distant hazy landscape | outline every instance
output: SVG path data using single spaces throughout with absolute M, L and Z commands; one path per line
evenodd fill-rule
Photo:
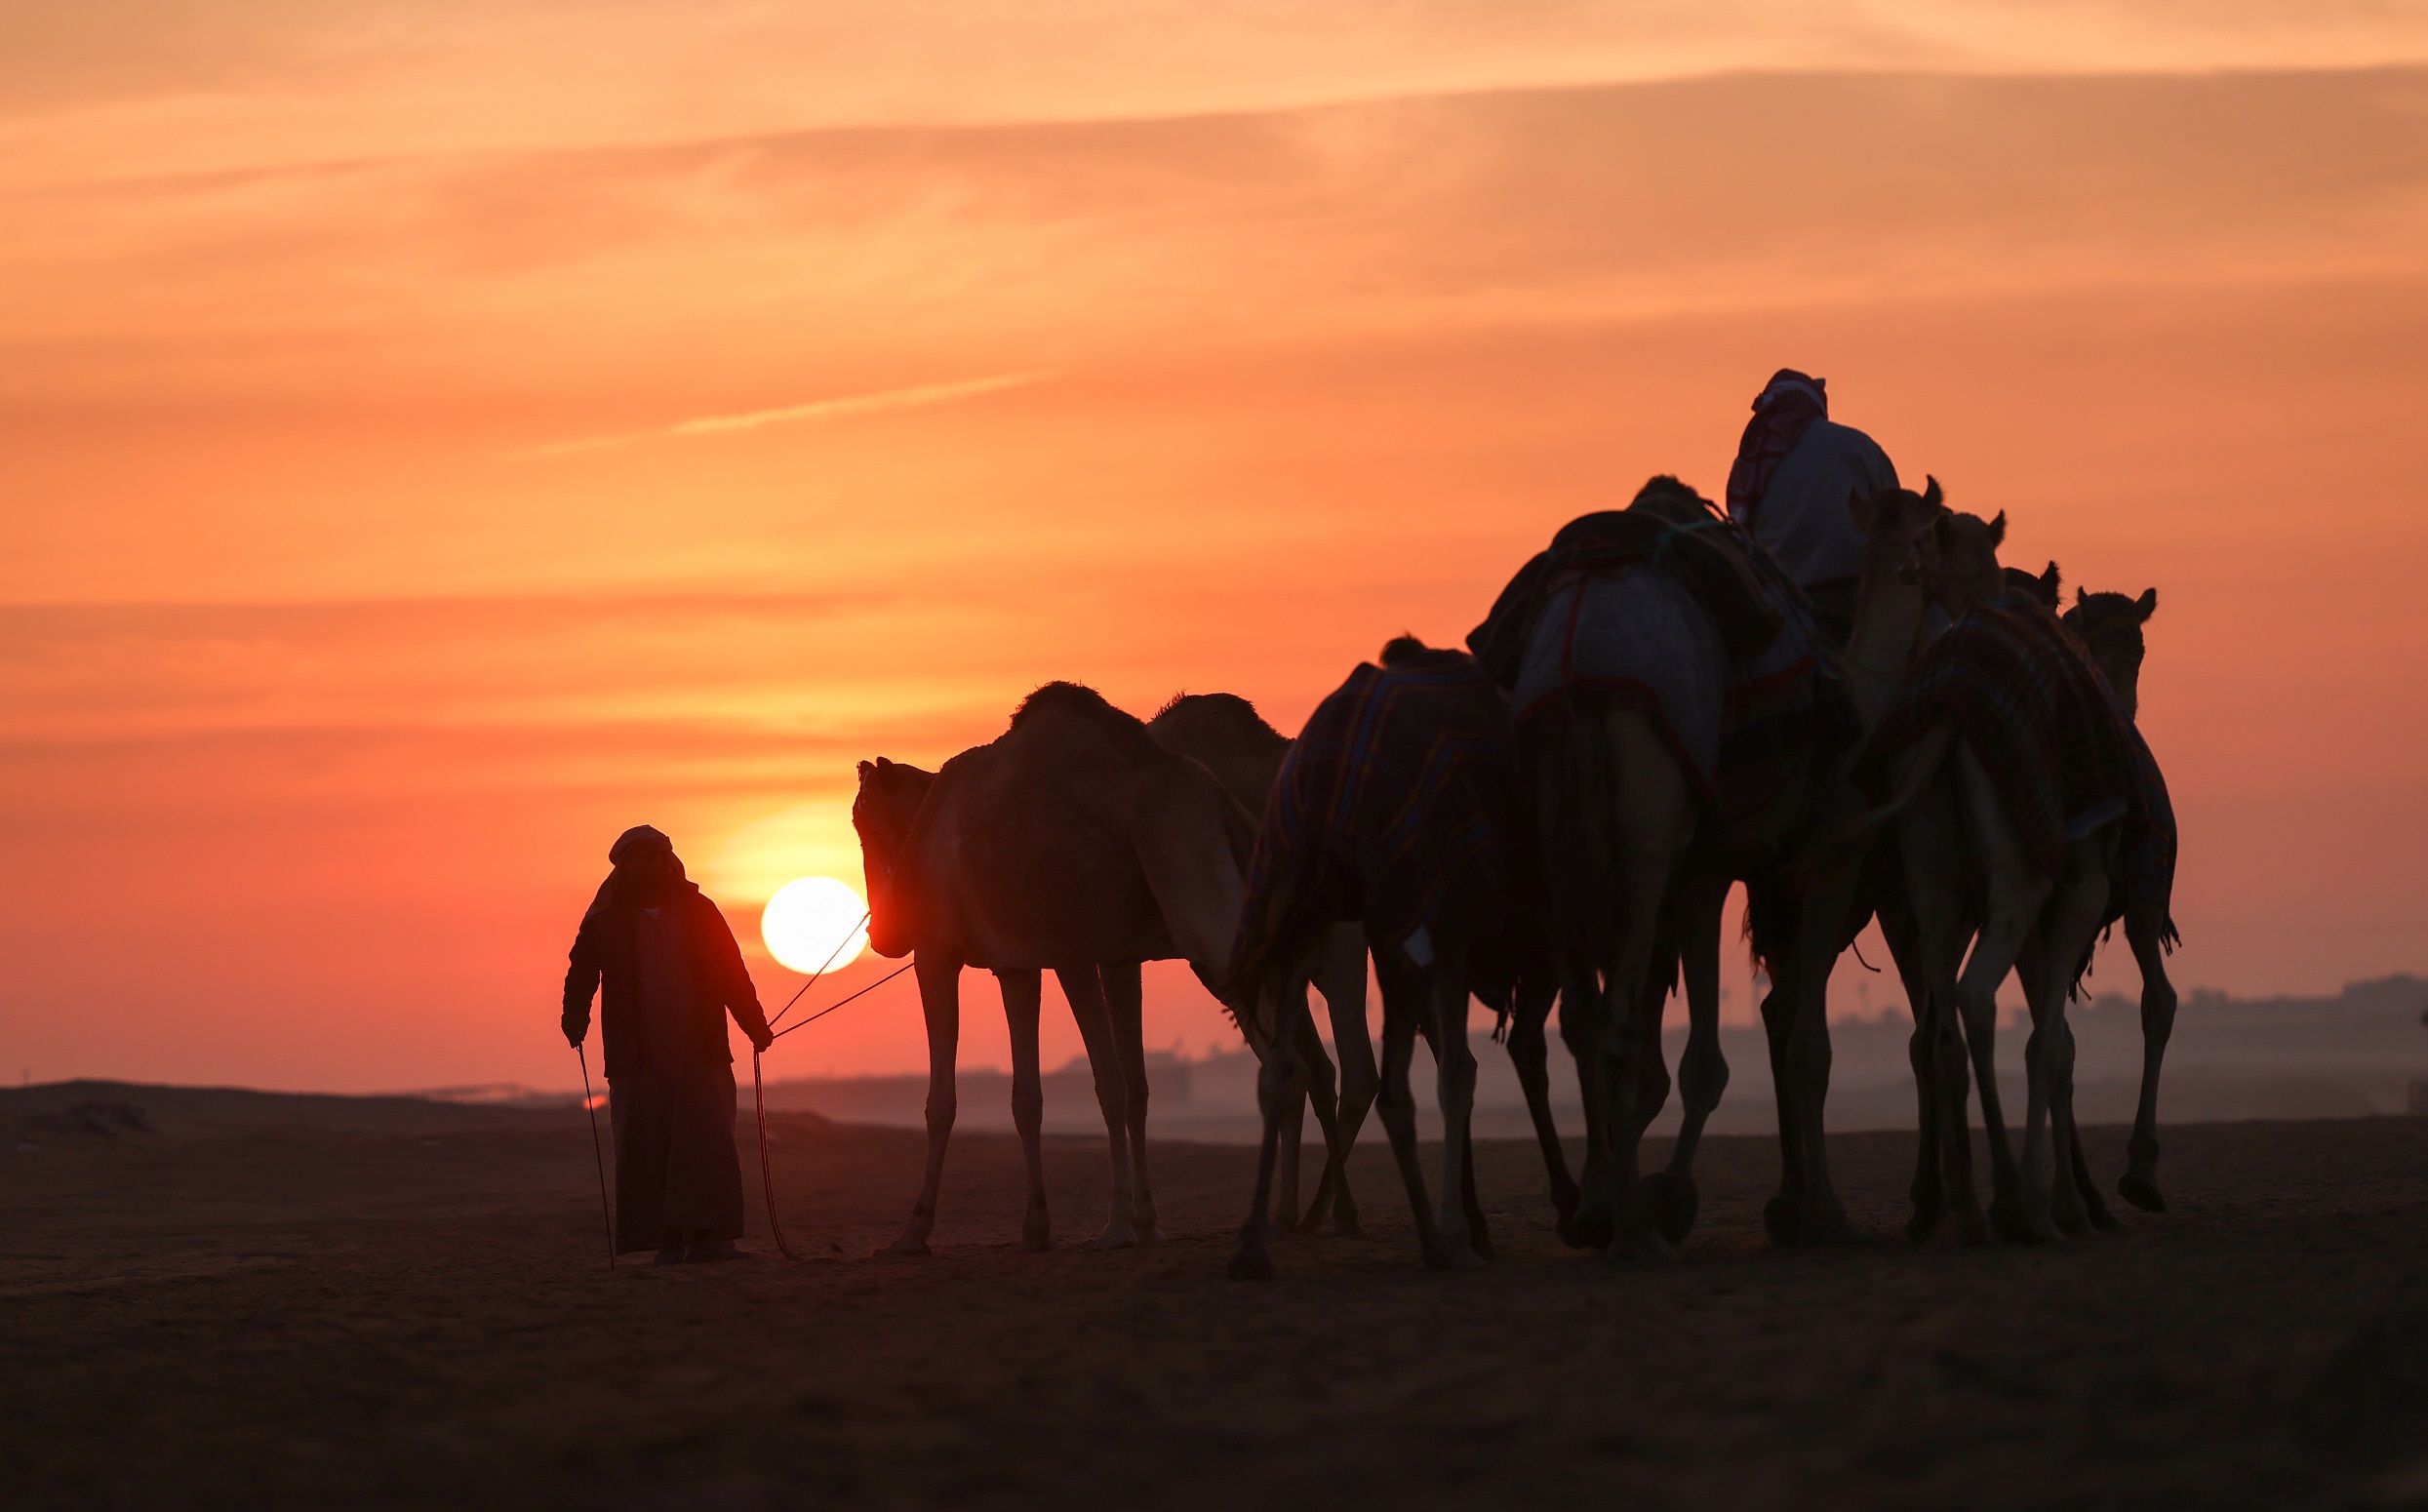
M 2428 978 L 2406 975 L 2349 985 L 2336 997 L 2242 999 L 2205 990 L 2184 997 L 2166 1059 L 2161 1112 L 2169 1123 L 2398 1115 L 2411 1109 L 2412 1086 L 2428 1082 Z M 1845 1131 L 1913 1128 L 1916 1114 L 1906 1049 L 1912 1020 L 1896 1010 L 1880 1018 L 1835 1022 L 1829 1125 Z M 1243 1050 L 1200 1058 L 1150 1056 L 1151 1126 L 1169 1137 L 1240 1142 L 1256 1137 L 1254 1058 Z M 2078 1043 L 2078 1112 L 2085 1122 L 2130 1122 L 2137 1091 L 2141 1047 L 2138 1000 L 2109 995 L 2074 1005 L 2070 1017 Z M 786 1080 L 767 1087 L 770 1109 L 815 1111 L 836 1121 L 914 1127 L 924 1121 L 924 1075 Z M 1768 1133 L 1774 1127 L 1773 1097 L 1763 1035 L 1752 1027 L 1722 1031 L 1731 1079 L 1711 1126 L 1720 1133 Z M 1480 1133 L 1512 1137 L 1532 1131 L 1508 1054 L 1480 1027 L 1472 1035 L 1480 1068 L 1476 1109 Z M 1101 1128 L 1087 1063 L 1076 1059 L 1045 1077 L 1047 1128 L 1079 1134 Z M 1010 1075 L 998 1069 L 963 1069 L 958 1081 L 960 1126 L 1010 1130 Z M 1555 1031 L 1551 1067 L 1554 1104 L 1565 1133 L 1583 1132 L 1574 1075 Z M 2020 1094 L 2022 1022 L 2009 1021 L 2000 1061 Z M 1673 1070 L 1686 1038 L 1681 1005 L 1673 1004 L 1664 1039 Z M 1419 1048 L 1415 1071 L 1418 1102 L 1430 1114 L 1432 1064 Z M 964 1015 L 988 1011 L 987 988 L 979 985 L 965 997 Z M 1674 1132 L 1679 1112 L 1674 1094 L 1653 1130 Z

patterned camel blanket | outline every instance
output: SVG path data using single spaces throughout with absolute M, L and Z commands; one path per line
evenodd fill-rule
M 1940 721 L 1953 723 L 1995 785 L 2036 867 L 2052 879 L 2061 877 L 2067 844 L 2113 820 L 2125 821 L 2124 854 L 2134 855 L 2151 829 L 2134 765 L 2131 729 L 2113 707 L 2103 681 L 2080 644 L 2050 612 L 2026 595 L 2010 592 L 1958 619 L 1925 651 L 1875 730 L 1857 777 L 1878 796 L 1890 786 L 1890 757 L 1919 741 Z
M 1812 750 L 1839 751 L 1859 733 L 1859 720 L 1847 686 L 1821 655 L 1809 605 L 1739 527 L 1714 516 L 1689 492 L 1683 501 L 1651 489 L 1627 511 L 1576 521 L 1515 577 L 1470 644 L 1505 662 L 1516 724 L 1528 742 L 1550 737 L 1580 710 L 1614 701 L 1646 713 L 1704 801 L 1730 821 L 1758 812 L 1800 778 Z M 1584 549 L 1609 520 L 1626 520 L 1648 544 L 1635 551 Z
M 1377 950 L 1397 943 L 1420 966 L 1431 964 L 1434 938 L 1484 939 L 1501 930 L 1533 893 L 1531 827 L 1502 696 L 1480 666 L 1463 653 L 1440 650 L 1403 659 L 1388 669 L 1363 663 L 1314 711 L 1284 762 L 1259 829 L 1232 958 L 1233 983 L 1260 980 L 1332 922 L 1361 919 Z

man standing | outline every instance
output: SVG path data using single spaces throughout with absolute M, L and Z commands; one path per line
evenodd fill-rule
M 1851 494 L 1871 496 L 1898 485 L 1896 470 L 1883 450 L 1864 432 L 1828 420 L 1824 379 L 1782 368 L 1758 396 L 1729 476 L 1727 501 L 1730 515 L 1745 527 L 1812 603 L 1821 630 L 1843 647 L 1851 630 L 1862 541 L 1847 507 Z
M 646 824 L 626 831 L 609 851 L 613 869 L 577 931 L 564 991 L 562 1028 L 576 1048 L 587 1035 L 593 992 L 599 992 L 616 1157 L 616 1244 L 618 1253 L 657 1248 L 657 1264 L 738 1258 L 743 1220 L 741 1177 L 734 1136 L 736 1097 L 725 1026 L 728 1011 L 760 1051 L 773 1039 L 733 935 L 715 904 L 691 884 L 665 834 Z

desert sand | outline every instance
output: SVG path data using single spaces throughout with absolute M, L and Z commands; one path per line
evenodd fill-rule
M 1252 1175 L 1252 1151 L 1174 1141 L 1155 1151 L 1168 1241 L 1113 1254 L 1086 1250 L 1106 1199 L 1100 1140 L 1051 1140 L 1056 1250 L 1017 1254 L 1018 1148 L 1001 1134 L 957 1138 L 933 1257 L 871 1258 L 907 1211 L 922 1148 L 917 1134 L 778 1117 L 775 1175 L 797 1264 L 774 1254 L 752 1183 L 752 1260 L 664 1269 L 606 1263 L 589 1136 L 579 1114 L 93 1086 L 0 1093 L 0 1502 L 11 1508 L 373 1506 L 458 1507 L 1144 1506 L 2307 1507 L 2428 1506 L 2428 1119 L 2204 1125 L 2168 1131 L 2169 1214 L 2125 1214 L 2120 1233 L 2043 1249 L 1782 1252 L 1761 1242 L 1758 1212 L 1776 1169 L 1767 1138 L 1717 1137 L 1707 1145 L 1702 1218 L 1676 1264 L 1620 1267 L 1559 1246 L 1531 1145 L 1486 1142 L 1479 1170 L 1501 1258 L 1477 1274 L 1425 1273 L 1379 1137 L 1361 1148 L 1354 1175 L 1371 1238 L 1290 1240 L 1273 1285 L 1232 1285 L 1221 1276 Z M 1856 1216 L 1889 1232 L 1902 1224 L 1911 1134 L 1838 1135 L 1838 1171 Z M 151 1132 L 64 1116 L 78 1100 L 139 1104 Z M 2122 1169 L 2121 1130 L 2088 1132 L 2096 1170 Z

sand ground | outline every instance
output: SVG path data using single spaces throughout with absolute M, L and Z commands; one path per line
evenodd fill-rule
M 793 1242 L 821 1258 L 662 1269 L 606 1267 L 588 1134 L 577 1115 L 347 1117 L 338 1102 L 282 1122 L 178 1103 L 150 1135 L 77 1133 L 0 1107 L 18 1136 L 0 1148 L 0 1503 L 12 1508 L 370 1506 L 1143 1506 L 2307 1507 L 2428 1505 L 2428 1119 L 2192 1126 L 2168 1134 L 2169 1215 L 2129 1214 L 2124 1233 L 2047 1249 L 1779 1252 L 1760 1242 L 1758 1209 L 1776 1173 L 1767 1138 L 1716 1138 L 1705 1149 L 1703 1214 L 1678 1264 L 1617 1267 L 1558 1246 L 1531 1145 L 1484 1144 L 1479 1167 L 1502 1259 L 1480 1274 L 1425 1273 L 1379 1138 L 1361 1149 L 1355 1177 L 1372 1238 L 1292 1240 L 1271 1286 L 1221 1278 L 1252 1174 L 1251 1151 L 1174 1142 L 1156 1151 L 1168 1242 L 1115 1254 L 1079 1246 L 1101 1223 L 1107 1184 L 1099 1140 L 1054 1139 L 1048 1153 L 1059 1249 L 1017 1254 L 1018 1147 L 997 1134 L 958 1138 L 933 1258 L 871 1259 L 909 1207 L 923 1143 L 916 1134 L 779 1119 L 776 1175 Z M 1840 1179 L 1858 1217 L 1890 1230 L 1901 1222 L 1911 1134 L 1838 1136 Z M 2090 1132 L 2096 1169 L 2121 1170 L 2121 1131 Z M 753 1247 L 771 1250 L 753 1191 Z

